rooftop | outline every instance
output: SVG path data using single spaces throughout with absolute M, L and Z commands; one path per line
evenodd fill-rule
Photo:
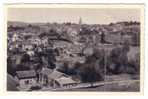
M 68 77 L 62 77 L 58 79 L 55 80 L 58 82 L 62 85 L 66 84 L 70 84 L 77 83 L 77 82 Z
M 58 71 L 54 70 L 48 77 L 52 79 L 57 79 L 63 76 L 67 76 L 67 75 Z
M 33 70 L 30 70 L 26 71 L 16 71 L 17 77 L 20 79 L 32 78 L 36 77 L 36 72 Z

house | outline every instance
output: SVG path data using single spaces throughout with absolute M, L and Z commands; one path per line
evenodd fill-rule
M 49 83 L 52 88 L 60 88 L 64 86 L 68 86 L 70 83 L 70 82 L 67 81 L 67 83 L 65 82 L 64 84 L 64 80 L 61 79 L 66 78 L 70 77 L 69 76 L 65 74 L 55 70 L 48 76 Z M 68 79 L 67 78 L 67 80 L 68 80 Z M 72 84 L 73 83 L 71 83 L 71 84 Z M 66 84 L 67 84 L 68 85 L 66 85 Z
M 33 45 L 30 41 L 26 41 L 22 43 L 22 49 L 24 50 L 28 50 L 26 49 L 31 50 L 33 49 Z
M 50 79 L 57 79 L 64 76 L 67 77 L 69 76 L 65 74 L 56 70 L 55 70 L 47 77 Z
M 39 75 L 39 83 L 45 86 L 49 86 L 53 88 L 59 87 L 61 87 L 56 85 L 59 85 L 55 83 L 58 83 L 54 80 L 61 78 L 62 77 L 69 77 L 69 76 L 63 73 L 56 70 L 52 70 L 47 68 L 43 68 Z
M 26 53 L 30 56 L 34 56 L 35 54 L 33 50 L 27 50 Z
M 16 77 L 19 81 L 19 87 L 23 89 L 28 89 L 32 86 L 36 84 L 36 72 L 33 70 L 29 70 L 27 71 L 16 71 Z
M 54 86 L 62 88 L 69 88 L 73 87 L 77 85 L 77 82 L 72 79 L 73 78 L 63 76 L 63 77 L 56 79 L 55 80 Z
M 19 55 L 15 55 L 15 60 L 16 58 L 15 64 L 17 65 L 21 64 L 21 57 L 23 56 Z
M 41 44 L 41 39 L 37 36 L 33 36 L 30 40 L 32 44 L 37 45 L 37 46 Z
M 48 46 L 48 37 L 46 37 L 48 36 L 44 37 L 41 39 L 41 43 L 45 46 Z

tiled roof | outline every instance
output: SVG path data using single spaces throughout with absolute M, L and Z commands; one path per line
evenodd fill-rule
M 77 82 L 68 77 L 62 77 L 58 79 L 55 80 L 62 85 L 67 84 L 72 84 L 77 83 Z
M 59 72 L 55 70 L 48 76 L 48 78 L 53 79 L 57 79 L 63 76 L 68 76 L 66 74 Z
M 17 76 L 19 79 L 32 78 L 36 77 L 36 72 L 33 70 L 30 70 L 26 71 L 19 71 L 15 72 L 17 73 Z

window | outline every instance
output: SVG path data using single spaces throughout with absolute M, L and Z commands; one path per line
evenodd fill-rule
M 26 80 L 25 83 L 27 86 L 29 84 L 29 80 Z

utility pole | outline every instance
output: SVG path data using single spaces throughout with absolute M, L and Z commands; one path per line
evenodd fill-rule
M 104 48 L 105 53 L 104 56 L 104 91 L 106 91 L 106 77 L 107 69 L 106 71 L 107 67 L 107 56 L 108 50 Z

